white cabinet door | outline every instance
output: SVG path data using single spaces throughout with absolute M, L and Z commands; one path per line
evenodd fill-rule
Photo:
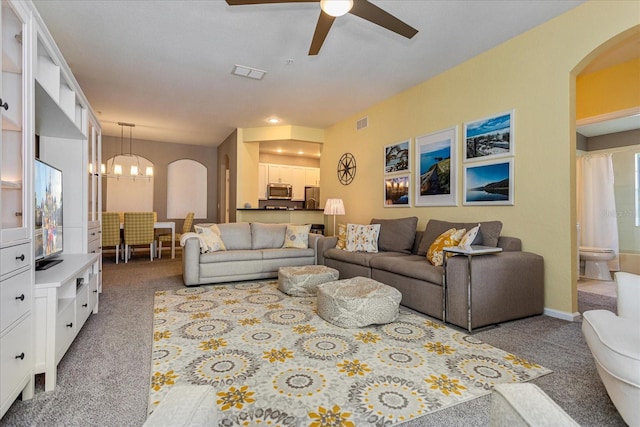
M 291 181 L 293 193 L 292 200 L 300 201 L 304 200 L 305 174 L 305 167 L 291 167 L 292 182 Z
M 259 163 L 258 184 L 258 198 L 261 200 L 267 200 L 267 194 L 268 174 L 268 166 L 270 165 L 263 163 Z
M 319 179 L 320 173 L 320 169 L 318 168 L 306 168 L 305 173 L 305 186 L 318 186 L 320 182 Z

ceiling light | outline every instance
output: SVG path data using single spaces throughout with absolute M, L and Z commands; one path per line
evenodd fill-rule
M 337 17 L 344 15 L 350 11 L 353 6 L 353 0 L 321 0 L 320 5 L 321 9 L 327 14 L 332 16 Z
M 280 121 L 279 119 L 274 117 L 275 118 L 271 118 L 267 119 L 268 123 L 275 124 L 279 123 Z

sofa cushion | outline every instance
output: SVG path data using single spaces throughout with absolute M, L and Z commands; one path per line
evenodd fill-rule
M 228 223 L 218 224 L 221 236 L 227 250 L 248 250 L 252 248 L 250 223 L 242 222 L 240 223 Z
M 298 248 L 303 249 L 308 247 L 309 235 L 311 224 L 299 225 L 287 224 L 286 229 L 284 241 L 283 248 Z
M 408 255 L 396 252 L 379 252 L 375 253 L 363 252 L 350 252 L 332 248 L 325 251 L 324 256 L 326 258 L 367 267 L 370 267 L 370 261 L 374 258 L 379 257 L 389 257 L 406 256 Z
M 380 228 L 380 224 L 367 225 L 353 224 L 348 224 L 347 227 L 346 250 L 350 252 L 366 252 L 373 253 L 378 252 L 378 239 Z
M 262 258 L 266 260 L 267 259 L 276 259 L 293 258 L 314 257 L 315 254 L 314 249 L 306 247 L 308 248 L 289 248 L 267 249 L 262 249 Z
M 207 253 L 200 255 L 200 264 L 234 261 L 253 261 L 262 259 L 262 251 L 249 249 L 247 250 L 232 250 Z
M 252 249 L 280 248 L 284 245 L 285 233 L 287 226 L 286 224 L 274 224 L 252 223 L 250 224 L 251 232 L 251 241 Z
M 442 285 L 443 277 L 443 268 L 438 266 L 434 266 L 423 256 L 411 255 L 396 257 L 377 257 L 370 260 L 371 268 L 382 270 L 408 277 L 436 284 Z
M 428 223 L 421 239 L 417 254 L 425 256 L 429 248 L 436 238 L 445 231 L 451 228 L 461 228 L 470 229 L 478 225 L 478 222 L 469 223 L 451 222 L 431 219 Z M 477 236 L 472 243 L 474 245 L 482 245 L 496 247 L 502 227 L 502 222 L 498 221 L 485 221 L 480 223 L 481 227 Z
M 372 219 L 371 224 L 381 224 L 378 240 L 378 251 L 387 251 L 407 253 L 411 253 L 415 237 L 418 218 L 414 216 L 405 218 L 395 219 Z

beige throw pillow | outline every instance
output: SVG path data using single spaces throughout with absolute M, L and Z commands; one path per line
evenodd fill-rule
M 355 224 L 347 224 L 346 245 L 346 250 L 350 252 L 365 252 L 378 253 L 378 239 L 380 228 L 380 224 L 363 225 Z
M 212 225 L 207 227 L 196 225 L 194 227 L 195 231 L 202 237 L 205 242 L 207 246 L 206 252 L 226 251 L 225 245 L 221 237 L 220 231 L 216 223 Z
M 476 225 L 478 226 L 472 228 L 463 236 L 458 245 L 462 247 L 469 248 L 475 239 L 479 232 L 480 226 L 480 224 Z
M 311 224 L 303 225 L 296 225 L 288 224 L 286 230 L 283 248 L 298 248 L 303 249 L 308 248 L 308 241 Z

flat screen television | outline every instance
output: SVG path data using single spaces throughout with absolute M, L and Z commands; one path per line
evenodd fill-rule
M 63 200 L 62 195 L 63 188 L 62 171 L 36 158 L 34 163 L 35 175 L 34 187 L 35 197 L 35 214 L 34 241 L 36 270 L 44 270 L 62 261 L 60 258 L 55 258 L 63 252 Z

